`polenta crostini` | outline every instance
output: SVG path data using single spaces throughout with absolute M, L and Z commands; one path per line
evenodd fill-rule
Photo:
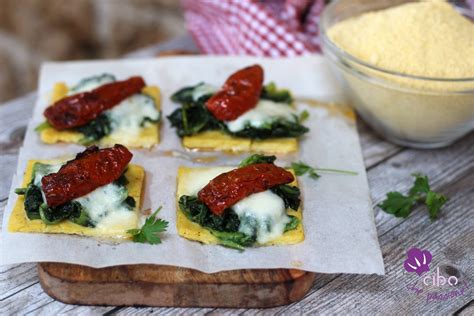
M 193 168 L 181 167 L 178 172 L 177 200 L 178 204 L 177 217 L 177 228 L 179 235 L 185 238 L 207 244 L 217 244 L 242 250 L 246 247 L 253 246 L 286 245 L 298 243 L 304 240 L 300 191 L 292 171 L 274 165 L 275 156 L 253 155 L 243 161 L 238 168 L 226 167 L 217 167 Z
M 300 116 L 294 108 L 294 101 L 290 91 L 283 89 L 278 89 L 273 82 L 263 86 L 264 74 L 263 68 L 257 64 L 242 69 L 231 75 L 220 89 L 204 83 L 184 88 L 174 93 L 170 99 L 182 105 L 168 116 L 171 125 L 175 128 L 178 135 L 183 138 L 183 146 L 189 149 L 220 151 L 279 153 L 294 152 L 298 150 L 298 138 L 309 130 L 301 124 Z
M 79 143 L 84 145 L 97 144 L 104 146 L 111 146 L 116 143 L 120 143 L 129 147 L 142 148 L 149 148 L 159 142 L 159 124 L 161 116 L 160 107 L 160 89 L 155 86 L 146 86 L 145 82 L 142 77 L 133 77 L 119 82 L 112 74 L 102 74 L 102 75 L 85 78 L 71 88 L 62 83 L 56 83 L 53 89 L 51 99 L 51 105 L 46 108 L 44 114 L 46 121 L 38 126 L 36 130 L 40 133 L 41 140 L 45 143 L 51 144 L 59 142 Z
M 132 153 L 125 147 L 121 145 L 116 145 L 110 148 L 99 149 L 95 146 L 91 146 L 71 160 L 30 160 L 25 171 L 22 187 L 14 191 L 19 195 L 9 220 L 8 231 L 15 232 L 54 233 L 83 235 L 117 239 L 128 238 L 127 230 L 137 228 L 138 222 L 138 212 L 140 207 L 145 173 L 143 168 L 137 165 L 129 164 L 132 158 Z

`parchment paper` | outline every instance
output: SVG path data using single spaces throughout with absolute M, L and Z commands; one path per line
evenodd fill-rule
M 369 273 L 384 274 L 383 260 L 378 242 L 369 190 L 354 119 L 348 108 L 325 105 L 315 106 L 316 101 L 333 102 L 342 100 L 342 93 L 321 56 L 310 56 L 290 59 L 267 59 L 248 57 L 172 57 L 144 60 L 124 60 L 48 63 L 42 66 L 39 87 L 39 96 L 32 119 L 28 127 L 24 144 L 20 151 L 18 167 L 5 212 L 1 237 L 1 264 L 44 261 L 73 263 L 96 267 L 127 264 L 157 264 L 178 266 L 197 269 L 208 273 L 226 270 L 253 268 L 292 268 L 325 273 Z M 161 87 L 163 118 L 178 107 L 168 99 L 178 88 L 204 81 L 219 87 L 234 70 L 259 62 L 265 69 L 265 82 L 274 81 L 280 87 L 289 88 L 299 101 L 298 110 L 308 109 L 311 117 L 304 123 L 312 129 L 300 143 L 301 149 L 298 154 L 280 156 L 276 163 L 286 167 L 291 161 L 298 160 L 320 167 L 345 169 L 358 172 L 357 176 L 334 174 L 325 174 L 317 181 L 304 176 L 299 178 L 303 199 L 303 222 L 306 239 L 298 245 L 250 248 L 242 252 L 218 246 L 200 244 L 178 237 L 176 227 L 176 176 L 178 166 L 235 165 L 246 155 L 229 155 L 218 153 L 191 153 L 185 151 L 167 119 L 163 119 L 160 144 L 151 150 L 134 150 L 132 162 L 146 168 L 146 186 L 143 209 L 164 206 L 159 216 L 170 222 L 168 231 L 162 235 L 162 245 L 152 245 L 129 242 L 113 243 L 85 237 L 47 234 L 9 233 L 6 228 L 16 197 L 12 189 L 19 186 L 28 159 L 48 159 L 72 156 L 84 148 L 71 144 L 44 145 L 33 130 L 35 126 L 44 120 L 42 113 L 48 102 L 49 94 L 55 82 L 62 81 L 72 85 L 85 77 L 105 72 L 114 74 L 120 80 L 133 75 L 142 75 L 147 83 Z M 219 156 L 217 161 L 205 164 L 192 161 L 195 156 Z M 170 151 L 174 151 L 176 157 L 170 156 Z

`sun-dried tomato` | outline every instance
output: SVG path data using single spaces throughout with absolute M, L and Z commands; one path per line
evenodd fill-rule
M 113 107 L 130 96 L 141 91 L 145 85 L 145 83 L 142 77 L 132 77 L 127 80 L 115 82 L 103 85 L 89 92 L 80 93 L 66 97 L 58 101 L 44 111 L 44 115 L 49 123 L 57 130 L 63 130 L 84 125 L 97 117 L 103 112 Z
M 252 194 L 265 191 L 275 186 L 289 183 L 294 180 L 293 174 L 282 168 L 271 164 L 254 164 L 229 171 L 218 176 L 212 180 L 202 189 L 198 193 L 198 198 L 208 206 L 212 213 L 218 215 L 222 215 L 225 210 L 244 198 Z
M 87 194 L 99 187 L 111 183 L 121 176 L 131 159 L 133 155 L 127 148 L 122 145 L 115 145 L 114 147 L 101 149 L 95 146 L 88 147 L 84 152 L 78 154 L 75 159 L 69 161 L 61 167 L 58 172 L 44 176 L 41 181 L 42 187 L 48 206 L 57 206 Z
M 254 65 L 242 69 L 236 72 L 229 77 L 221 89 L 206 102 L 207 109 L 219 120 L 224 121 L 229 121 L 234 120 L 247 111 L 255 107 L 258 103 L 261 92 L 263 82 L 264 74 L 262 67 L 258 65 Z

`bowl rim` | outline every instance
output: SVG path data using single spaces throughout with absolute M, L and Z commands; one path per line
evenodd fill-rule
M 389 75 L 418 80 L 436 82 L 465 83 L 474 82 L 474 77 L 452 78 L 429 77 L 407 74 L 375 66 L 375 65 L 368 63 L 358 58 L 339 47 L 331 40 L 327 34 L 327 30 L 326 26 L 328 17 L 329 14 L 336 4 L 345 0 L 334 0 L 328 5 L 324 9 L 321 16 L 320 31 L 322 42 L 327 45 L 332 52 L 337 54 L 341 57 L 361 66 L 366 67 L 380 73 L 384 73 Z M 451 3 L 454 7 L 464 15 L 474 19 L 474 11 Z M 467 90 L 471 92 L 471 89 Z

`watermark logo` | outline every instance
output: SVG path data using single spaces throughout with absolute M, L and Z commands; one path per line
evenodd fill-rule
M 426 273 L 423 277 L 408 285 L 407 289 L 417 295 L 421 295 L 426 296 L 426 302 L 439 301 L 443 301 L 464 295 L 469 287 L 469 284 L 465 281 L 458 285 L 460 282 L 458 278 L 454 275 L 447 277 L 440 274 L 440 268 L 436 267 L 434 271 L 430 272 L 430 264 L 433 257 L 430 251 L 417 248 L 411 248 L 407 253 L 407 257 L 403 265 L 405 270 L 410 273 L 415 273 L 420 277 L 425 273 Z
M 407 272 L 416 272 L 420 276 L 425 272 L 430 271 L 429 265 L 432 259 L 432 254 L 427 250 L 423 250 L 416 248 L 411 248 L 407 253 L 407 258 L 404 262 L 404 267 Z

